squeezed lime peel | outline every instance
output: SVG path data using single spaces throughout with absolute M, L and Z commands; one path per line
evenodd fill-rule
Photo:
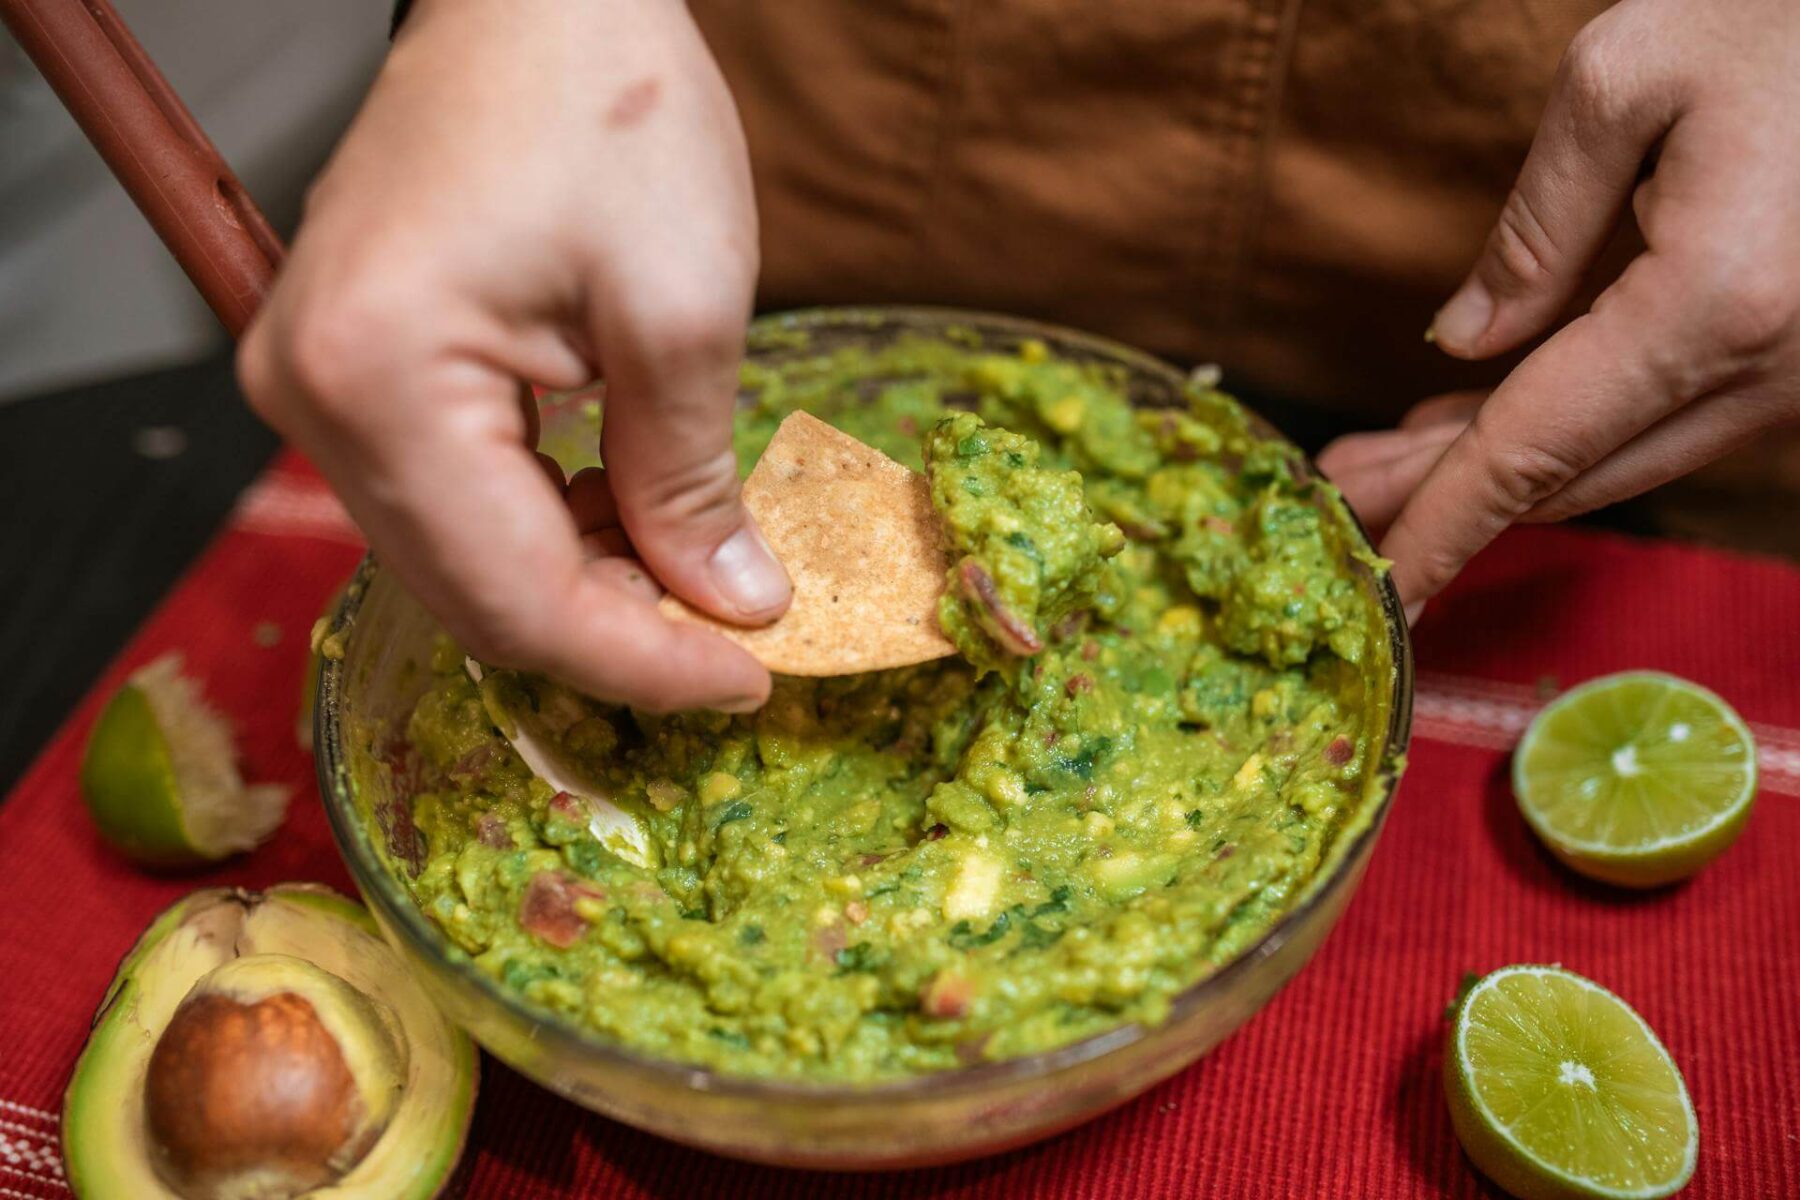
M 289 789 L 279 784 L 246 785 L 240 772 L 230 723 L 207 703 L 197 683 L 181 674 L 181 656 L 173 651 L 138 669 L 114 695 L 95 722 L 81 766 L 82 796 L 102 836 L 130 858 L 149 865 L 176 866 L 216 860 L 256 847 L 273 833 L 285 815 Z
M 230 723 L 208 704 L 196 683 L 180 673 L 181 656 L 169 653 L 132 675 L 132 684 L 142 689 L 166 742 L 176 782 L 182 824 L 197 851 L 212 859 L 254 848 L 272 833 L 284 817 L 289 790 L 281 784 L 246 785 L 238 769 Z

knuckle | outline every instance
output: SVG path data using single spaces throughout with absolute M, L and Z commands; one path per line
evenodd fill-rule
M 1628 108 L 1627 80 L 1631 56 L 1623 52 L 1606 19 L 1590 23 L 1577 33 L 1565 53 L 1560 66 L 1557 85 L 1563 93 L 1577 129 L 1604 129 L 1616 125 L 1626 116 Z
M 727 267 L 718 270 L 721 259 L 714 258 L 714 269 L 703 276 L 690 272 L 669 272 L 656 280 L 656 286 L 640 289 L 625 318 L 633 328 L 632 338 L 652 365 L 663 370 L 688 371 L 734 369 L 743 349 L 743 337 L 750 310 L 749 287 L 734 286 L 735 271 Z
M 234 360 L 236 376 L 240 391 L 251 411 L 272 426 L 280 427 L 282 420 L 282 397 L 278 374 L 273 363 L 266 323 L 257 322 L 238 345 Z
M 1533 444 L 1508 447 L 1490 459 L 1491 479 L 1505 499 L 1510 502 L 1513 512 L 1525 511 L 1553 495 L 1581 472 L 1580 456 L 1550 446 Z
M 1525 190 L 1516 186 L 1509 195 L 1497 221 L 1489 241 L 1490 287 L 1505 293 L 1522 292 L 1536 289 L 1552 280 L 1555 269 L 1556 250 L 1547 228 Z
M 736 457 L 728 446 L 716 454 L 699 456 L 664 468 L 645 481 L 641 497 L 653 519 L 689 526 L 721 525 L 737 519 L 740 493 L 736 472 Z
M 351 422 L 360 408 L 360 400 L 381 387 L 379 375 L 403 359 L 417 327 L 413 308 L 404 299 L 406 289 L 395 280 L 360 271 L 348 279 L 295 300 L 268 335 L 264 362 L 257 367 L 283 378 L 313 413 L 334 426 Z
M 742 351 L 742 331 L 748 314 L 722 296 L 703 289 L 694 289 L 664 298 L 654 305 L 644 319 L 646 341 L 654 355 L 665 363 L 687 368 L 702 369 L 724 367 L 734 363 Z
M 1604 503 L 1604 500 L 1595 500 L 1580 494 L 1579 485 L 1575 485 L 1558 492 L 1521 515 L 1521 520 L 1530 523 L 1547 524 L 1561 522 L 1588 512 Z
M 691 706 L 686 695 L 676 687 L 663 681 L 663 676 L 654 676 L 646 679 L 630 681 L 629 685 L 621 683 L 618 688 L 621 698 L 627 700 L 633 708 L 656 715 L 672 714 Z
M 352 312 L 334 306 L 323 309 L 309 307 L 295 313 L 284 332 L 281 354 L 295 386 L 319 415 L 334 422 L 350 415 L 350 397 L 355 393 L 357 377 L 362 367 L 364 331 L 357 329 Z
M 1732 363 L 1758 359 L 1781 345 L 1793 332 L 1800 319 L 1800 297 L 1773 273 L 1753 267 L 1714 269 L 1709 277 L 1697 281 L 1696 295 L 1702 338 Z
M 560 646 L 557 631 L 569 629 L 572 593 L 567 577 L 539 562 L 524 559 L 496 568 L 491 565 L 472 574 L 430 570 L 405 581 L 414 594 L 434 596 L 433 613 L 465 652 L 484 664 L 521 670 L 549 670 Z M 535 585 L 521 587 L 520 579 L 534 579 Z
M 1426 552 L 1417 567 L 1417 573 L 1423 583 L 1427 595 L 1436 595 L 1449 585 L 1467 564 L 1467 558 L 1457 551 L 1447 548 L 1439 547 Z
M 1528 442 L 1508 442 L 1497 445 L 1488 434 L 1477 432 L 1481 442 L 1481 460 L 1485 465 L 1488 486 L 1499 510 L 1509 519 L 1533 508 L 1558 492 L 1583 470 L 1588 460 L 1579 448 L 1554 437 L 1547 437 Z M 1482 430 L 1479 416 L 1474 428 Z

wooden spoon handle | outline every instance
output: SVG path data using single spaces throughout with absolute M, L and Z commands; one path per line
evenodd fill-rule
M 242 333 L 267 292 L 283 254 L 281 241 L 217 150 L 107 0 L 0 0 L 0 16 L 232 336 Z

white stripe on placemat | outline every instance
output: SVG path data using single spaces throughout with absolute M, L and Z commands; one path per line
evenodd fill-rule
M 1557 692 L 1552 687 L 1542 689 L 1481 679 L 1421 672 L 1416 680 L 1413 730 L 1416 737 L 1489 750 L 1511 750 L 1536 714 Z M 1759 790 L 1800 796 L 1800 731 L 1754 722 L 1747 722 L 1758 745 Z
M 60 1136 L 59 1131 L 51 1131 L 35 1128 L 5 1119 L 0 1119 L 0 1136 L 10 1133 L 18 1137 L 33 1139 L 50 1143 L 54 1143 Z
M 277 470 L 265 474 L 239 497 L 230 518 L 230 527 L 237 530 L 280 536 L 304 536 L 359 546 L 365 543 L 362 535 L 340 503 L 323 481 L 290 472 Z
M 60 1161 L 56 1163 L 55 1173 L 15 1165 L 7 1156 L 3 1140 L 0 1140 L 0 1177 L 8 1177 L 64 1192 L 70 1188 L 62 1176 Z
M 60 1151 L 59 1118 L 47 1110 L 8 1100 L 0 1100 L 0 1111 L 11 1115 L 0 1119 L 0 1175 L 10 1176 L 67 1191 Z M 12 1117 L 22 1117 L 37 1123 L 37 1127 L 19 1122 Z
M 8 1132 L 0 1132 L 0 1166 L 26 1171 L 47 1177 L 60 1179 L 64 1173 L 56 1141 L 38 1134 L 22 1138 Z

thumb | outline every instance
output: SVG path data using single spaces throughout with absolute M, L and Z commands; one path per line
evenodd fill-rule
M 1615 30 L 1617 14 L 1608 14 L 1584 29 L 1564 56 L 1527 158 L 1471 273 L 1435 317 L 1428 337 L 1456 357 L 1478 359 L 1504 352 L 1543 332 L 1575 295 L 1617 223 L 1649 150 L 1674 117 L 1672 98 L 1649 82 L 1640 51 Z
M 782 614 L 792 597 L 789 579 L 743 505 L 732 444 L 732 417 L 748 310 L 708 301 L 675 314 L 635 322 L 600 345 L 608 380 L 601 448 L 623 527 L 646 565 L 669 592 L 724 620 L 758 625 Z

